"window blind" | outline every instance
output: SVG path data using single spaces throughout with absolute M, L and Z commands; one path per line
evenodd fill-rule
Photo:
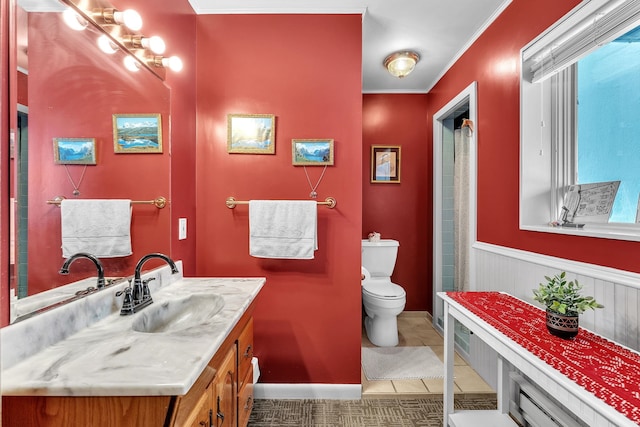
M 522 55 L 523 62 L 522 67 L 524 78 L 533 83 L 538 82 L 576 62 L 593 50 L 613 40 L 634 28 L 640 24 L 640 0 L 620 0 L 616 1 L 597 1 L 585 2 L 587 5 L 571 15 L 523 50 Z

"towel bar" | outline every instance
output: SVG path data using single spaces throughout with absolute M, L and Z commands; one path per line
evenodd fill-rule
M 156 208 L 161 209 L 165 207 L 168 201 L 165 197 L 161 196 L 155 199 L 151 200 L 141 201 L 131 201 L 131 204 L 153 204 Z M 66 198 L 63 196 L 56 196 L 53 200 L 49 200 L 45 203 L 60 206 L 61 201 Z
M 237 200 L 233 197 L 228 197 L 225 202 L 226 206 L 231 209 L 235 208 L 238 205 L 245 205 L 249 204 L 249 201 L 241 201 Z M 324 201 L 318 201 L 317 204 L 320 205 L 325 205 L 329 208 L 332 209 L 336 206 L 337 202 L 335 198 L 331 197 L 327 197 Z

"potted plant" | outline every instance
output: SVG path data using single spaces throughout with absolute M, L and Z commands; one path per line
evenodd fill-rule
M 566 273 L 562 272 L 552 277 L 545 276 L 546 283 L 540 283 L 538 290 L 533 290 L 535 300 L 546 306 L 546 325 L 550 333 L 561 338 L 568 339 L 576 336 L 578 332 L 579 315 L 588 309 L 604 308 L 591 296 L 583 296 L 581 293 L 582 287 L 577 280 L 569 281 L 565 279 Z

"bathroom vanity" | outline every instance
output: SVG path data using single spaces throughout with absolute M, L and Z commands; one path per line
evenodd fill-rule
M 157 280 L 150 282 L 154 303 L 131 316 L 119 316 L 120 301 L 114 297 L 120 286 L 114 286 L 83 299 L 1 329 L 4 368 L 2 372 L 2 426 L 219 426 L 243 426 L 247 424 L 253 401 L 253 309 L 255 300 L 266 279 L 208 278 L 192 278 L 172 277 L 164 267 L 157 270 Z

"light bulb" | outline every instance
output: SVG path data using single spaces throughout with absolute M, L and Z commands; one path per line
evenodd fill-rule
M 109 37 L 103 34 L 98 39 L 98 45 L 99 47 L 104 53 L 109 54 L 113 54 L 118 51 L 118 47 L 117 46 L 113 41 L 109 39 Z
M 162 38 L 158 36 L 153 36 L 149 38 L 142 38 L 141 43 L 143 47 L 148 48 L 155 54 L 162 54 L 165 52 L 166 46 Z
M 172 71 L 177 72 L 181 71 L 183 67 L 183 63 L 181 59 L 177 56 L 173 56 L 168 58 L 163 58 L 162 62 L 163 66 L 167 67 L 172 70 Z
M 130 71 L 135 72 L 139 71 L 140 67 L 140 65 L 136 59 L 132 56 L 131 55 L 127 55 L 123 60 L 125 68 L 129 70 Z
M 133 31 L 139 31 L 142 27 L 142 19 L 139 13 L 132 9 L 128 9 L 123 11 L 114 11 L 113 16 L 114 20 L 118 23 L 123 24 L 128 28 Z
M 63 19 L 66 24 L 72 29 L 78 31 L 82 31 L 87 27 L 88 23 L 84 18 L 71 8 L 67 8 L 63 13 Z

